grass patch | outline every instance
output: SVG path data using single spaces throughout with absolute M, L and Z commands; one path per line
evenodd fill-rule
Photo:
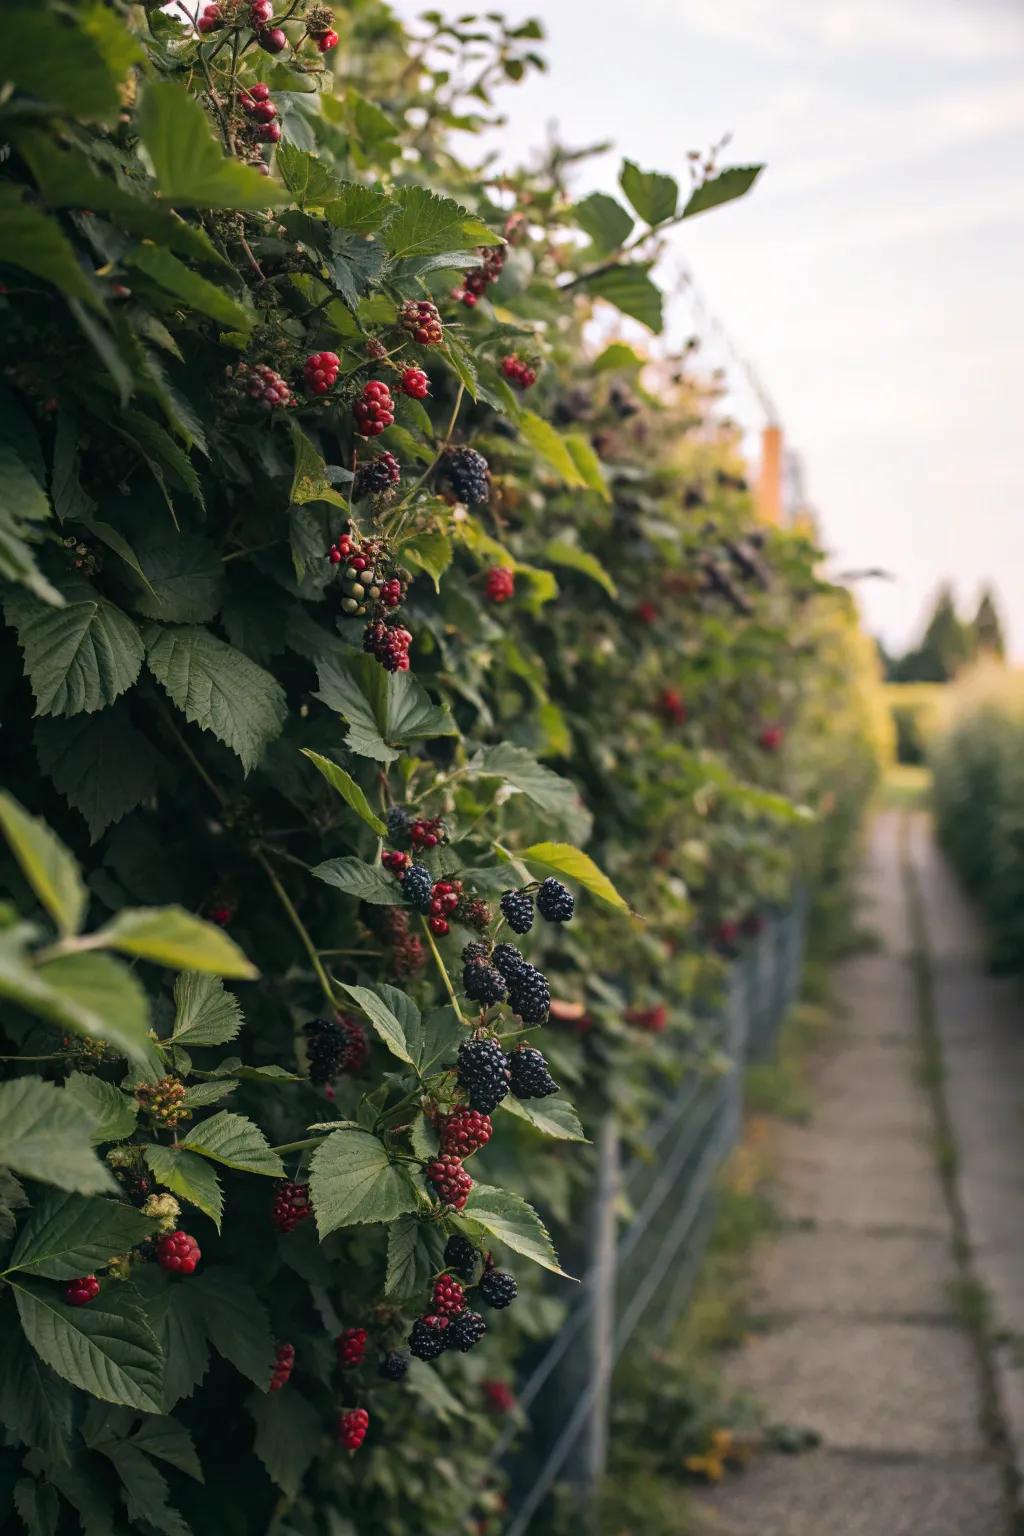
M 907 764 L 893 764 L 886 772 L 879 793 L 879 801 L 884 807 L 911 810 L 923 808 L 928 804 L 932 780 L 930 771 L 926 766 Z

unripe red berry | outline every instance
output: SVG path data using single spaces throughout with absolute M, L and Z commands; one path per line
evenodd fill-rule
M 399 388 L 408 397 L 421 400 L 429 397 L 430 387 L 429 376 L 421 369 L 413 367 L 404 369 Z
M 255 31 L 267 27 L 273 16 L 273 7 L 272 0 L 252 0 L 249 17 L 250 24 Z
M 355 1369 L 363 1363 L 368 1335 L 365 1328 L 352 1328 L 343 1331 L 336 1339 L 337 1354 L 339 1366 L 344 1369 Z
M 474 1181 L 463 1167 L 461 1160 L 457 1157 L 446 1154 L 428 1163 L 424 1171 L 426 1179 L 433 1185 L 441 1203 L 459 1211 L 464 1207 Z
M 208 4 L 204 8 L 198 20 L 197 25 L 199 32 L 204 35 L 216 30 L 223 26 L 223 20 L 219 4 Z
M 257 39 L 260 47 L 265 51 L 271 54 L 277 54 L 283 51 L 288 45 L 287 36 L 281 28 L 270 28 L 257 32 Z
M 514 572 L 508 568 L 496 567 L 488 571 L 485 583 L 485 589 L 488 599 L 492 602 L 499 605 L 509 600 L 514 596 L 515 588 Z
M 348 1450 L 353 1452 L 361 1446 L 365 1438 L 369 1425 L 369 1415 L 365 1409 L 359 1408 L 342 1412 L 338 1417 L 336 1435 L 338 1443 Z
M 69 1305 L 78 1307 L 86 1305 L 95 1299 L 100 1290 L 100 1285 L 96 1276 L 91 1274 L 86 1276 L 71 1279 L 66 1282 L 64 1290 L 64 1301 Z
M 463 1287 L 459 1281 L 451 1276 L 446 1275 L 440 1277 L 434 1284 L 431 1303 L 434 1314 L 454 1316 L 463 1311 L 467 1305 Z
M 331 50 L 337 46 L 339 41 L 339 36 L 337 32 L 332 29 L 316 37 L 316 44 L 318 49 L 321 53 L 325 53 Z
M 269 1386 L 269 1391 L 273 1392 L 281 1390 L 287 1383 L 293 1370 L 295 1358 L 295 1350 L 293 1345 L 286 1343 L 278 1346 L 276 1351 L 274 1368 Z
M 277 122 L 272 121 L 265 124 L 260 128 L 257 137 L 262 142 L 275 144 L 279 142 L 282 136 L 282 130 L 281 125 Z
M 194 1272 L 201 1258 L 201 1251 L 196 1240 L 184 1231 L 179 1230 L 162 1236 L 157 1241 L 157 1259 L 160 1267 L 170 1272 L 187 1276 Z

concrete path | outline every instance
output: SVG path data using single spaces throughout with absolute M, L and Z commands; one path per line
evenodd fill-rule
M 1019 1241 L 1024 1209 L 1024 1019 L 1013 1017 L 1013 991 L 984 975 L 981 936 L 931 844 L 926 822 L 886 813 L 873 826 L 862 887 L 862 916 L 879 938 L 881 948 L 845 962 L 835 978 L 840 1018 L 817 1070 L 814 1120 L 780 1134 L 780 1204 L 787 1226 L 759 1257 L 753 1311 L 770 1319 L 768 1331 L 754 1334 L 728 1364 L 730 1381 L 760 1398 L 776 1422 L 814 1428 L 822 1435 L 822 1448 L 794 1457 L 766 1454 L 721 1487 L 698 1496 L 700 1529 L 719 1536 L 1007 1536 L 1013 1529 L 1006 1456 L 999 1445 L 1005 1402 L 1024 1432 L 1024 1376 L 1010 1339 L 995 1352 L 1008 1364 L 1000 1371 L 969 1318 L 979 1318 L 977 1280 L 991 1287 L 1000 1323 L 1024 1335 L 1024 1252 Z M 933 1030 L 929 1034 L 928 971 L 913 959 L 925 925 L 933 948 Z M 932 1093 L 938 1044 L 948 1060 L 944 1092 Z

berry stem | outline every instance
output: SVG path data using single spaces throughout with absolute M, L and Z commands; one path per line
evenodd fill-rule
M 468 1028 L 473 1026 L 463 1013 L 443 959 L 437 946 L 433 934 L 425 917 L 421 916 L 420 921 L 452 1006 L 460 1022 Z
M 298 1140 L 273 1147 L 271 1151 L 280 1156 L 315 1148 L 325 1141 L 330 1133 Z
M 451 415 L 442 441 L 433 459 L 411 487 L 396 509 L 392 522 L 388 530 L 388 536 L 393 540 L 397 539 L 408 517 L 408 509 L 415 494 L 435 470 L 450 443 L 461 407 L 465 392 L 465 385 L 460 382 Z
M 321 988 L 332 1010 L 336 1007 L 337 1003 L 332 984 L 310 935 L 298 912 L 265 855 L 257 849 L 254 856 L 266 874 L 279 901 L 296 931 L 309 957 Z

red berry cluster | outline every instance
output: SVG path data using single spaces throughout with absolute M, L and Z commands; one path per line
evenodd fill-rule
M 505 262 L 505 246 L 479 249 L 483 264 L 464 274 L 462 286 L 453 292 L 452 297 L 460 300 L 466 307 L 473 308 L 491 283 L 496 282 L 501 275 Z
M 427 960 L 427 952 L 419 935 L 411 934 L 409 926 L 409 915 L 405 909 L 397 907 L 386 910 L 384 939 L 392 950 L 392 965 L 397 979 L 409 979 L 423 969 Z
M 381 856 L 382 865 L 393 873 L 396 877 L 400 877 L 411 864 L 412 860 L 409 853 L 396 850 L 385 850 Z
M 440 936 L 446 935 L 450 930 L 449 919 L 460 905 L 462 898 L 462 881 L 444 879 L 434 883 L 432 890 L 429 911 L 429 926 L 434 933 Z
M 169 1272 L 184 1275 L 191 1275 L 195 1270 L 201 1258 L 201 1251 L 195 1239 L 182 1230 L 162 1235 L 157 1242 L 157 1259 L 160 1267 Z
M 474 898 L 461 904 L 458 913 L 459 920 L 462 924 L 479 932 L 483 933 L 489 928 L 492 921 L 492 911 L 488 904 L 481 898 Z
M 495 604 L 501 604 L 509 600 L 514 596 L 515 588 L 515 579 L 513 570 L 503 567 L 494 567 L 487 572 L 485 587 L 487 598 Z
M 409 835 L 414 849 L 426 849 L 435 847 L 446 842 L 448 835 L 443 819 L 439 816 L 434 818 L 413 820 L 409 826 Z
M 398 311 L 399 322 L 416 343 L 425 346 L 439 345 L 443 340 L 443 329 L 438 309 L 432 302 L 410 300 L 403 304 Z
M 63 1295 L 65 1302 L 69 1305 L 77 1307 L 83 1306 L 94 1300 L 100 1291 L 100 1284 L 94 1273 L 86 1276 L 71 1279 L 66 1282 Z
M 501 367 L 506 379 L 518 389 L 525 390 L 529 388 L 537 381 L 537 370 L 517 354 L 508 354 L 502 360 Z
M 369 1425 L 369 1413 L 364 1409 L 358 1408 L 341 1412 L 337 1420 L 336 1436 L 337 1442 L 346 1449 L 353 1452 L 361 1446 L 365 1438 Z
M 332 352 L 326 351 L 308 355 L 304 365 L 304 374 L 306 386 L 310 393 L 317 395 L 326 394 L 333 386 L 336 381 L 339 367 L 339 357 Z
M 269 1386 L 269 1392 L 275 1392 L 281 1390 L 289 1381 L 295 1362 L 295 1347 L 288 1342 L 277 1346 L 274 1366 Z
M 240 92 L 239 101 L 243 111 L 255 126 L 255 137 L 258 142 L 269 143 L 276 143 L 280 141 L 282 133 L 281 126 L 277 121 L 278 109 L 270 98 L 269 88 L 265 83 L 259 82 Z
M 452 1111 L 444 1120 L 441 1127 L 441 1149 L 443 1153 L 465 1159 L 487 1144 L 491 1137 L 493 1128 L 490 1115 L 461 1106 Z
M 624 1016 L 627 1023 L 634 1027 L 650 1033 L 661 1033 L 666 1029 L 668 1016 L 665 1004 L 660 1004 L 648 1008 L 634 1007 L 626 1008 Z
M 460 1210 L 464 1207 L 473 1184 L 473 1180 L 463 1167 L 461 1158 L 448 1154 L 444 1154 L 426 1165 L 424 1172 L 427 1180 L 432 1184 L 441 1203 L 453 1209 Z
M 200 34 L 206 35 L 222 27 L 224 23 L 220 5 L 215 3 L 204 5 L 196 24 Z
M 307 17 L 307 34 L 314 41 L 320 53 L 326 53 L 338 45 L 339 36 L 333 26 L 334 18 L 332 11 L 318 5 L 313 7 Z
M 289 1233 L 299 1224 L 313 1214 L 308 1184 L 285 1180 L 278 1183 L 275 1189 L 271 1211 L 271 1219 L 274 1226 L 283 1233 Z
M 240 391 L 259 404 L 260 408 L 267 412 L 279 407 L 293 407 L 296 402 L 286 381 L 273 369 L 267 365 L 254 365 L 242 362 L 235 371 L 234 378 L 236 386 Z
M 368 438 L 378 435 L 394 422 L 394 403 L 388 386 L 380 380 L 371 380 L 364 387 L 362 393 L 353 406 L 357 433 Z
M 681 695 L 677 690 L 666 688 L 661 691 L 658 697 L 656 705 L 656 712 L 666 723 L 678 726 L 685 724 L 687 717 L 687 707 Z
M 272 0 L 252 0 L 249 15 L 250 25 L 256 33 L 258 45 L 266 52 L 275 55 L 283 51 L 288 46 L 288 39 L 282 28 L 269 26 L 273 18 Z
M 208 921 L 222 927 L 228 926 L 235 916 L 237 911 L 237 905 L 226 898 L 214 901 L 206 910 L 205 916 Z
M 351 1328 L 343 1331 L 336 1339 L 337 1356 L 339 1366 L 344 1369 L 353 1369 L 361 1366 L 364 1360 L 367 1340 L 367 1330 L 363 1328 Z
M 403 371 L 399 387 L 405 396 L 415 399 L 422 400 L 428 397 L 430 392 L 430 383 L 428 375 L 421 369 L 414 367 L 409 367 Z
M 510 1385 L 502 1380 L 490 1379 L 481 1383 L 486 1405 L 489 1411 L 501 1415 L 506 1415 L 512 1412 L 516 1405 L 516 1400 L 514 1392 Z
M 759 735 L 758 741 L 761 748 L 768 752 L 776 752 L 781 748 L 784 738 L 784 731 L 781 725 L 771 725 L 764 728 Z
M 453 1316 L 465 1310 L 466 1302 L 464 1288 L 458 1280 L 448 1275 L 442 1275 L 435 1281 L 432 1294 L 432 1309 L 435 1314 Z
M 388 672 L 408 671 L 410 665 L 408 651 L 413 638 L 411 632 L 400 626 L 386 624 L 378 619 L 368 623 L 363 638 L 363 650 L 373 655 Z

